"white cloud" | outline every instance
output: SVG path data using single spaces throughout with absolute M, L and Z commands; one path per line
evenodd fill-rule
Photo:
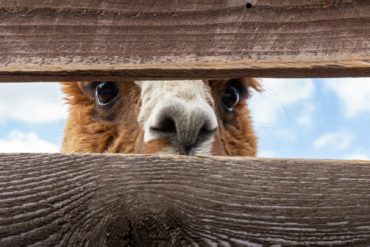
M 301 112 L 297 119 L 297 122 L 300 126 L 307 127 L 311 126 L 313 123 L 312 117 L 315 110 L 315 106 L 312 102 L 308 102 L 303 105 Z
M 250 104 L 252 115 L 255 122 L 259 124 L 273 124 L 277 120 L 279 115 L 285 112 L 285 114 L 290 114 L 286 107 L 294 105 L 298 103 L 303 103 L 309 101 L 313 95 L 315 90 L 315 85 L 313 79 L 263 79 L 261 82 L 264 90 L 262 93 L 256 94 L 252 97 Z
M 314 148 L 318 150 L 322 150 L 322 149 L 334 151 L 341 151 L 346 149 L 349 148 L 353 141 L 353 136 L 347 132 L 343 131 L 339 131 L 337 132 L 327 133 L 319 137 L 314 143 Z
M 297 120 L 298 124 L 302 126 L 310 126 L 312 123 L 312 118 L 309 114 L 305 114 L 300 116 L 299 116 Z
M 62 99 L 64 97 L 61 91 L 58 83 L 0 83 L 0 123 L 8 120 L 12 120 L 30 123 L 49 123 L 64 119 L 67 117 L 67 108 Z
M 11 153 L 28 152 L 53 153 L 60 151 L 57 146 L 47 141 L 40 138 L 36 133 L 32 132 L 25 133 L 17 130 L 12 130 L 5 139 L 0 139 L 0 153 Z
M 272 158 L 279 157 L 278 153 L 276 151 L 270 150 L 261 150 L 259 151 L 258 152 L 258 157 L 268 158 Z
M 370 78 L 338 78 L 334 79 L 325 79 L 324 83 L 325 83 L 326 88 L 333 92 L 342 102 L 343 106 L 342 107 L 347 118 L 353 118 L 363 113 L 370 113 Z
M 344 159 L 357 160 L 370 160 L 370 157 L 366 154 L 359 152 L 353 152 L 355 153 L 348 154 L 344 156 Z

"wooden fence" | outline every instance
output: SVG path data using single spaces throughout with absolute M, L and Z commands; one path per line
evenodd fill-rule
M 249 246 L 274 244 L 289 245 L 341 245 L 368 244 L 370 239 L 370 161 L 365 162 L 231 158 L 160 157 L 156 156 L 88 155 L 51 155 L 35 154 L 0 155 L 0 216 L 0 246 L 53 246 L 57 244 L 64 246 Z
M 175 157 L 108 155 L 19 154 L 1 154 L 0 159 L 0 246 L 244 246 L 281 245 L 366 246 L 370 245 L 370 161 L 338 161 L 275 159 Z M 366 0 L 185 0 L 91 0 L 69 1 L 37 0 L 0 0 L 0 81 L 112 80 L 121 78 L 144 79 L 216 78 L 248 76 L 267 77 L 303 77 L 370 76 L 370 2 Z
M 272 77 L 370 76 L 370 41 L 370 5 L 368 0 L 203 0 L 98 0 L 64 1 L 42 0 L 0 0 L 0 32 L 1 38 L 0 53 L 0 81 L 51 81 L 71 79 L 101 79 L 113 80 L 124 77 L 137 79 L 148 78 L 205 78 L 247 76 Z M 250 3 L 253 7 L 247 8 L 246 3 Z

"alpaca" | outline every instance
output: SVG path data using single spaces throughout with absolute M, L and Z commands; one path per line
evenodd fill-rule
M 219 80 L 167 81 L 135 81 L 113 82 L 62 82 L 63 91 L 67 94 L 67 101 L 70 106 L 70 113 L 65 130 L 62 148 L 62 152 L 72 153 L 79 152 L 95 152 L 157 154 L 206 155 L 256 156 L 256 140 L 247 105 L 247 99 L 250 94 L 250 88 L 260 91 L 260 86 L 256 80 L 249 78 L 239 79 Z

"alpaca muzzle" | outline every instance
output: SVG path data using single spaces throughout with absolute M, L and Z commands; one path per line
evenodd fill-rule
M 154 135 L 158 138 L 165 138 L 169 139 L 173 147 L 177 150 L 179 154 L 188 155 L 194 155 L 201 149 L 202 145 L 211 139 L 215 134 L 217 127 L 217 122 L 215 114 L 209 106 L 205 104 L 187 104 L 187 102 L 177 100 L 173 100 L 168 104 L 162 104 L 157 110 L 147 131 L 149 131 L 149 135 Z

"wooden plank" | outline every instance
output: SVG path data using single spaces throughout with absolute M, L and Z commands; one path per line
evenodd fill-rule
M 238 77 L 243 76 L 272 77 L 305 77 L 370 76 L 370 2 L 366 0 L 281 0 L 185 0 L 98 0 L 61 1 L 39 0 L 1 0 L 0 5 L 0 81 L 108 80 L 157 78 L 162 79 Z
M 370 245 L 370 161 L 337 161 L 230 158 L 212 157 L 154 156 L 31 154 L 8 155 L 3 153 L 0 157 L 0 246 L 260 246 L 265 245 L 366 246 Z

